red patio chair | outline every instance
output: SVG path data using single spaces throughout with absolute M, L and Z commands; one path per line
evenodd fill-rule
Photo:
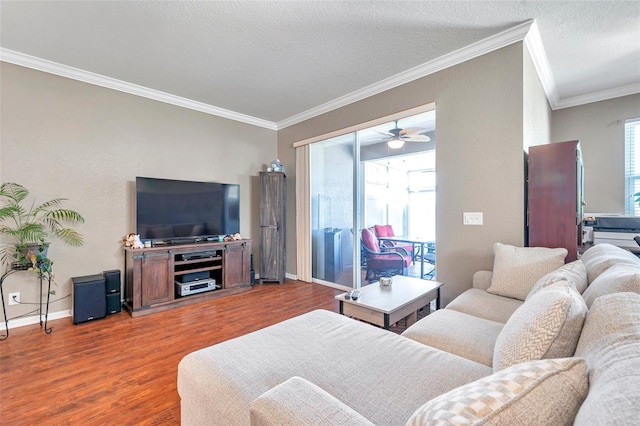
M 390 237 L 394 237 L 395 235 L 392 225 L 374 225 L 375 234 L 379 238 Z M 406 250 L 409 255 L 413 258 L 414 256 L 414 249 L 413 244 L 389 241 L 382 241 L 382 244 L 387 247 L 401 247 Z
M 369 282 L 377 281 L 381 276 L 406 275 L 408 265 L 411 263 L 412 257 L 401 247 L 381 247 L 379 241 L 374 232 L 370 229 L 366 228 L 361 231 L 362 236 L 361 241 L 362 253 L 366 263 L 366 274 L 365 279 Z

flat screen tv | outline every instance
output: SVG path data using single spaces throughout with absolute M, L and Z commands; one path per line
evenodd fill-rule
M 239 209 L 240 193 L 239 185 L 211 182 L 202 182 L 140 177 L 136 177 L 136 232 L 142 240 L 173 243 L 205 240 L 209 238 L 236 233 L 240 231 Z

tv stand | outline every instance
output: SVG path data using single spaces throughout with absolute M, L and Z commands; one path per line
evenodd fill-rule
M 139 249 L 125 248 L 125 298 L 124 307 L 135 317 L 166 310 L 181 306 L 250 290 L 250 270 L 251 240 L 240 240 L 229 242 L 211 242 L 185 243 L 178 246 L 165 245 Z M 209 286 L 206 291 L 195 292 L 186 296 L 180 295 L 176 289 L 176 281 L 189 282 L 193 276 L 193 283 L 202 280 L 215 280 L 215 286 Z

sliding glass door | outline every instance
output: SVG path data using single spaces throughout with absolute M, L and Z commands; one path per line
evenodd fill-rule
M 308 182 L 304 187 L 309 191 L 300 196 L 309 202 L 300 208 L 305 220 L 303 229 L 308 229 L 310 240 L 299 242 L 310 250 L 302 253 L 302 258 L 310 262 L 305 271 L 305 277 L 310 277 L 312 281 L 343 289 L 358 288 L 375 280 L 383 272 L 378 262 L 368 262 L 369 258 L 380 260 L 362 248 L 361 235 L 365 228 L 372 230 L 379 224 L 394 229 L 396 236 L 435 240 L 435 109 L 419 114 L 378 123 L 349 133 L 306 144 L 299 152 L 301 164 L 308 161 L 308 167 L 302 167 L 307 173 Z M 411 264 L 400 273 L 423 277 L 423 262 L 416 258 L 417 252 L 410 244 Z
M 310 180 L 312 251 L 312 279 L 353 288 L 356 283 L 354 272 L 354 227 L 354 182 L 354 154 L 356 150 L 356 134 L 348 134 L 312 144 L 310 148 Z

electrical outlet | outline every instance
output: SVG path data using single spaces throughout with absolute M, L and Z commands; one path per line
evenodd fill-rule
M 9 293 L 9 305 L 15 305 L 20 304 L 20 293 L 18 292 L 14 293 Z
M 483 225 L 483 213 L 481 212 L 464 212 L 463 215 L 463 224 L 466 225 L 474 225 L 478 226 Z

